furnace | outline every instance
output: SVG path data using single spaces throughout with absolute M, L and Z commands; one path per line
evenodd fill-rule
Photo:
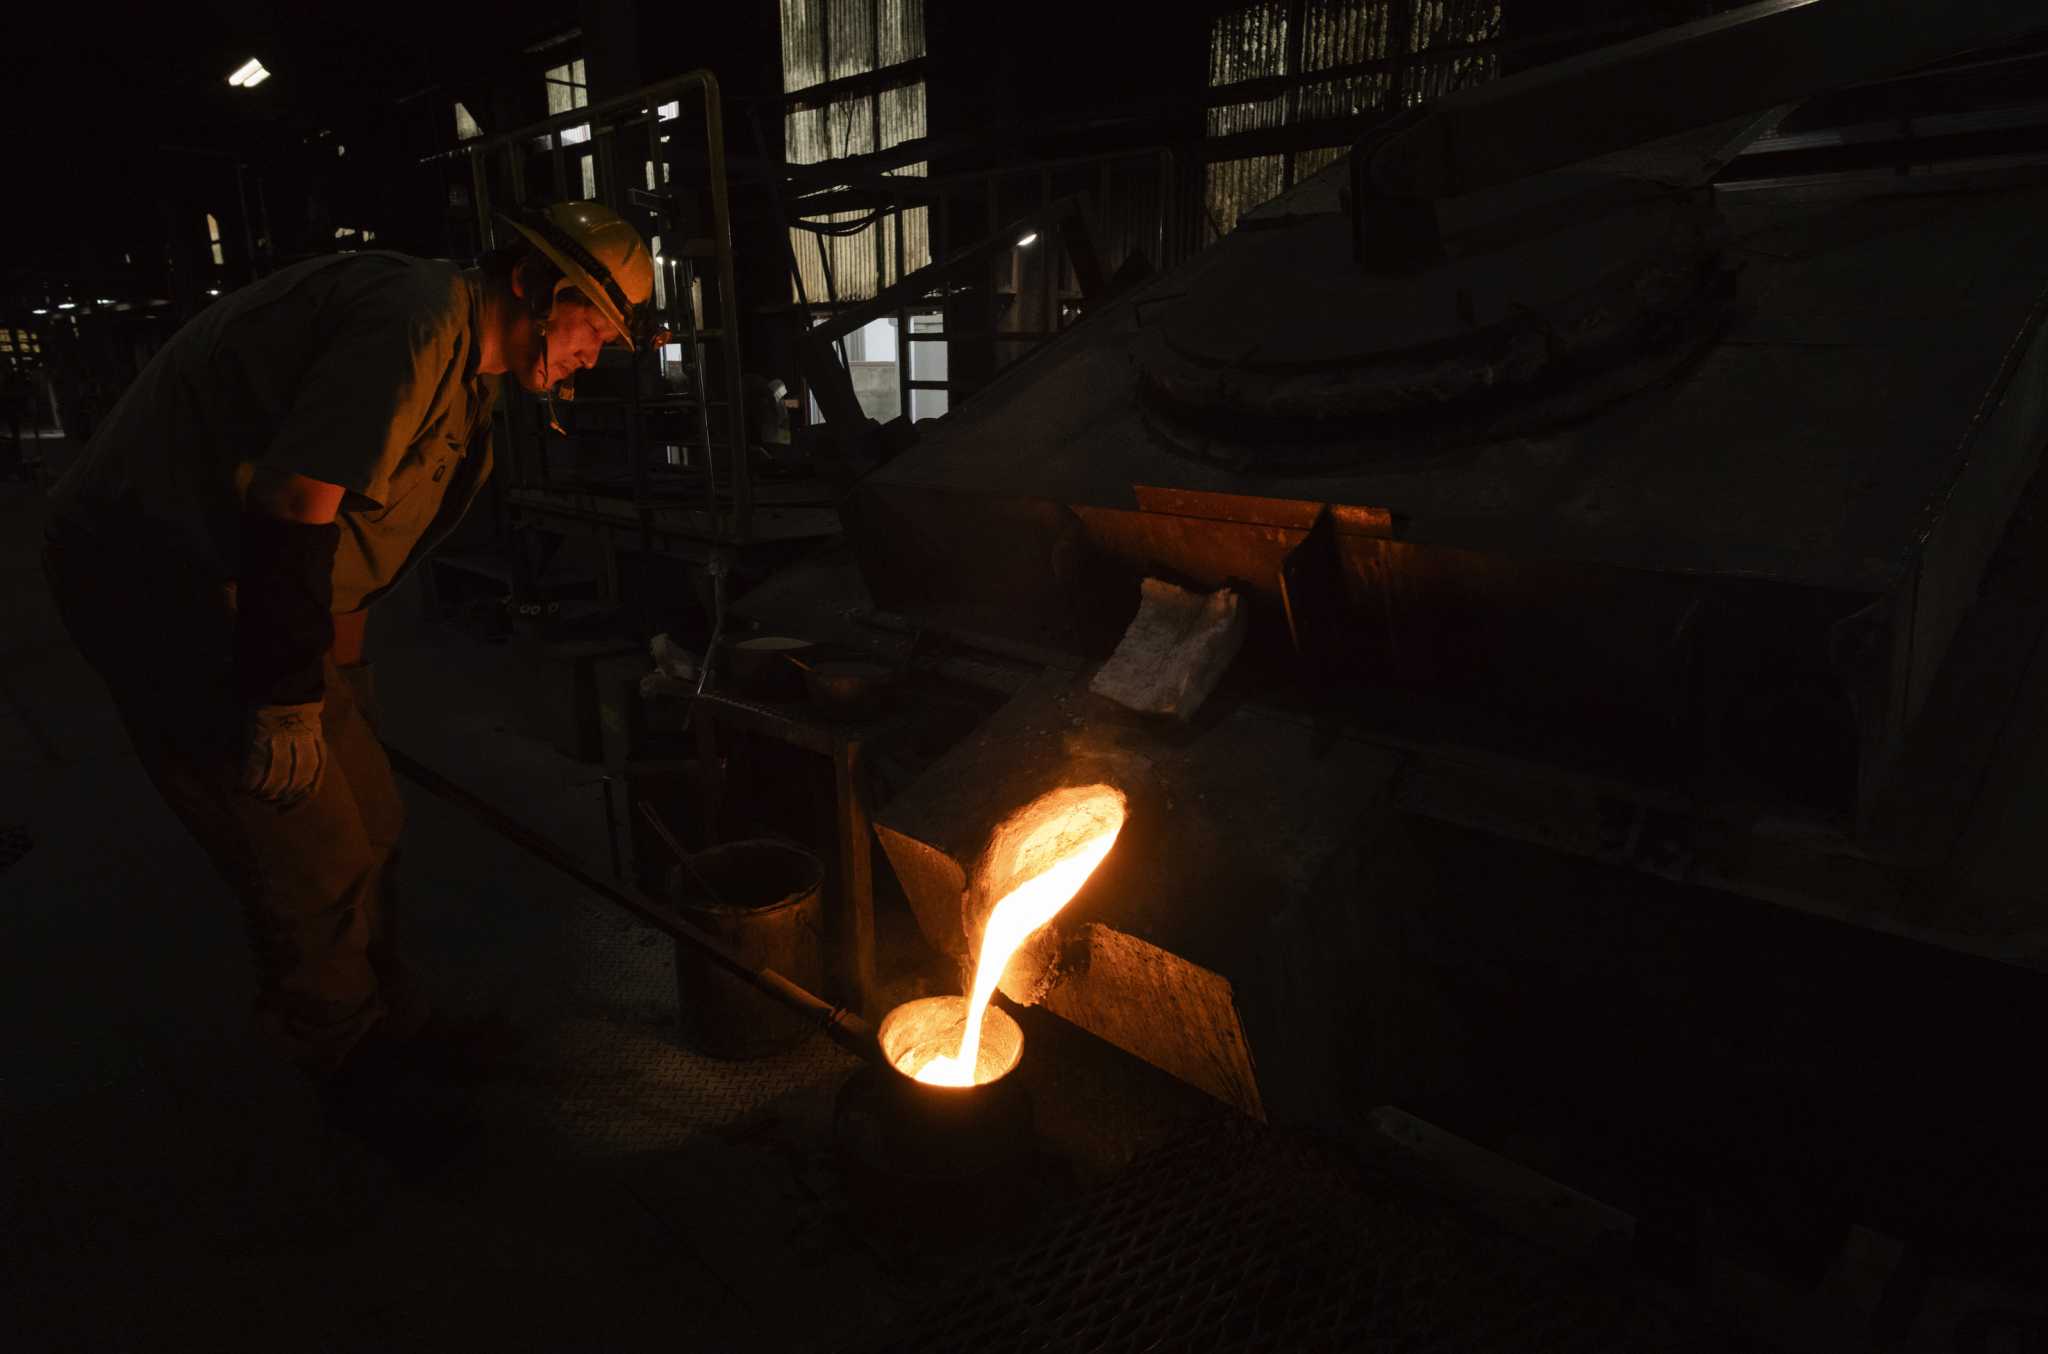
M 1452 1076 L 1453 1038 L 1413 973 L 1442 866 L 1416 845 L 1418 824 L 1448 824 L 1494 842 L 1981 948 L 1966 924 L 1913 902 L 1914 879 L 1952 849 L 1967 796 L 1912 772 L 1947 659 L 2004 525 L 2048 438 L 2048 195 L 2030 176 L 1976 177 L 1950 194 L 1713 181 L 1787 99 L 1941 57 L 2003 31 L 1999 5 L 1964 5 L 1890 33 L 1851 6 L 1764 6 L 1465 92 L 1389 127 L 1185 264 L 1109 299 L 1031 361 L 1018 364 L 859 483 L 847 515 L 869 591 L 906 623 L 1067 656 L 876 813 L 876 828 L 926 938 L 965 967 L 990 896 L 986 845 L 1015 806 L 1066 787 L 1106 782 L 1128 797 L 1131 823 L 1104 867 L 1008 967 L 1001 991 L 1059 1014 L 1248 1113 L 1340 1120 Z M 1186 725 L 1134 715 L 1086 689 L 1152 585 L 1237 597 L 1248 612 L 1242 652 L 1207 707 Z M 1498 892 L 1515 897 L 1514 861 L 1503 851 Z

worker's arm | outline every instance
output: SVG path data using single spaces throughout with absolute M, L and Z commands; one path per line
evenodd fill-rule
M 274 471 L 258 466 L 249 489 L 246 502 L 247 509 L 284 521 L 317 526 L 332 523 L 337 515 L 345 490 L 343 486 L 324 482 L 298 474 Z
M 236 689 L 247 709 L 242 787 L 281 807 L 290 807 L 317 790 L 327 759 L 320 721 L 325 692 L 324 663 L 333 644 L 332 573 L 340 532 L 335 520 L 344 492 L 343 487 L 301 475 L 258 469 L 246 496 L 241 524 L 233 663 Z

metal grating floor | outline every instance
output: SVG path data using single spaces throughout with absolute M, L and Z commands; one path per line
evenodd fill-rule
M 1065 1217 L 950 1290 L 878 1343 L 850 1346 L 867 1354 L 1007 1354 L 1120 1354 L 1139 1351 L 1303 1353 L 1307 1351 L 1578 1352 L 1729 1351 L 1742 1346 L 1725 1332 L 1701 1330 L 1686 1312 L 1633 1274 L 1577 1269 L 1311 1139 L 1232 1119 L 1141 1159 Z
M 478 978 L 489 990 L 467 1004 L 502 1009 L 537 1035 L 494 1091 L 506 1116 L 546 1130 L 556 1152 L 582 1159 L 617 1158 L 682 1149 L 707 1132 L 730 1128 L 793 1096 L 803 1095 L 829 1107 L 829 1095 L 859 1063 L 820 1033 L 776 1055 L 733 1062 L 698 1054 L 678 1042 L 673 941 L 595 899 L 578 899 L 546 934 L 529 937 L 529 943 L 547 953 L 553 971 L 543 979 L 471 962 L 465 976 L 450 962 L 449 976 Z M 530 963 L 531 949 L 502 954 L 515 965 Z

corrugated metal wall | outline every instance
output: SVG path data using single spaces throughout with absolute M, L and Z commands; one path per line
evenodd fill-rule
M 1286 93 L 1254 101 L 1212 107 L 1207 116 L 1211 138 L 1392 108 L 1397 70 L 1403 103 L 1414 104 L 1497 75 L 1497 55 L 1443 50 L 1493 40 L 1501 33 L 1503 0 L 1264 0 L 1217 18 L 1212 26 L 1209 83 L 1212 88 L 1254 79 L 1296 75 L 1301 81 Z M 1287 155 L 1273 154 L 1211 162 L 1206 171 L 1206 207 L 1211 228 L 1218 236 L 1232 229 L 1242 214 L 1343 156 L 1344 145 L 1292 152 L 1291 174 Z M 1315 82 L 1314 73 L 1372 62 L 1387 62 L 1386 68 Z
M 1211 88 L 1289 73 L 1290 13 L 1296 6 L 1286 0 L 1271 0 L 1216 18 L 1211 31 L 1209 81 Z M 1212 227 L 1219 237 L 1235 227 L 1239 213 L 1278 194 L 1284 186 L 1285 156 L 1263 155 L 1208 164 L 1206 172 L 1206 205 Z M 1288 95 L 1258 101 L 1216 106 L 1207 111 L 1207 132 L 1212 138 L 1279 127 L 1288 120 Z
M 784 91 L 795 92 L 824 82 L 884 69 L 925 55 L 924 0 L 780 0 Z M 795 165 L 880 152 L 927 135 L 925 85 L 921 82 L 788 113 L 785 118 L 786 158 Z M 805 295 L 810 301 L 870 299 L 898 276 L 897 215 L 891 213 L 849 236 L 826 236 L 793 227 L 791 234 Z M 930 262 L 929 209 L 920 207 L 903 213 L 902 267 L 907 272 Z M 825 217 L 827 224 L 860 223 L 868 214 L 855 212 Z M 923 177 L 927 167 L 921 162 L 892 170 L 892 174 Z
M 1502 27 L 1502 0 L 1413 0 L 1408 49 L 1413 59 L 1404 67 L 1404 98 L 1409 105 L 1436 98 L 1460 88 L 1494 78 L 1499 72 L 1498 56 L 1491 53 L 1444 53 L 1432 56 L 1439 49 L 1468 46 L 1500 38 Z

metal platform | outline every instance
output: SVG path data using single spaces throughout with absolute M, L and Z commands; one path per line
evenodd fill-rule
M 1068 1213 L 950 1289 L 885 1336 L 845 1347 L 861 1354 L 1009 1354 L 1076 1354 L 1347 1351 L 1568 1352 L 1736 1351 L 1749 1347 L 1731 1332 L 1709 1328 L 1646 1281 L 1623 1270 L 1570 1266 L 1319 1141 L 1231 1117 L 1150 1155 Z

